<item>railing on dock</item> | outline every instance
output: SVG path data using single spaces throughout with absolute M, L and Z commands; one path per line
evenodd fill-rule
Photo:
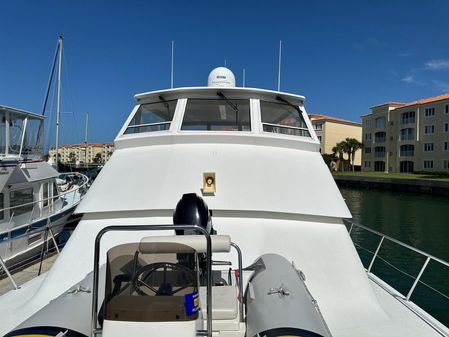
M 422 279 L 423 274 L 428 270 L 429 263 L 434 262 L 442 273 L 445 268 L 445 272 L 449 272 L 449 262 L 427 253 L 382 233 L 367 227 L 348 220 L 344 218 L 344 222 L 348 229 L 349 234 L 361 258 L 361 251 L 370 255 L 371 259 L 365 261 L 368 266 L 365 266 L 367 273 L 375 275 L 372 271 L 376 261 L 381 261 L 396 271 L 410 279 L 412 283 L 408 288 L 402 287 L 406 290 L 402 292 L 393 285 L 382 279 L 382 281 L 386 283 L 402 296 L 397 296 L 399 300 L 406 304 L 411 303 L 411 298 L 415 291 L 417 286 L 421 285 L 428 289 L 435 295 L 439 296 L 441 300 L 449 301 L 449 296 L 443 292 L 430 285 Z M 380 255 L 380 251 L 388 242 L 406 249 L 410 253 L 417 254 L 418 259 L 402 258 L 402 261 L 409 261 L 419 271 L 416 276 L 396 265 L 394 261 L 388 260 Z M 370 249 L 361 245 L 361 236 L 364 232 L 373 235 L 377 240 L 372 242 L 375 249 Z M 448 321 L 443 322 L 443 324 L 448 325 Z M 359 233 L 354 234 L 355 230 Z M 419 260 L 421 264 L 416 263 Z M 376 276 L 380 278 L 378 274 Z M 424 317 L 420 317 L 426 320 Z M 445 333 L 443 336 L 447 336 Z

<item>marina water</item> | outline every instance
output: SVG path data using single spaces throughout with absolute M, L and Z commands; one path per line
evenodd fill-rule
M 444 196 L 370 189 L 345 188 L 340 189 L 343 196 L 353 216 L 353 221 L 371 228 L 444 260 L 449 262 L 449 198 Z M 424 257 L 388 241 L 384 241 L 371 270 L 406 296 L 408 292 L 425 261 Z M 425 309 L 445 324 L 449 325 L 449 269 L 433 261 L 429 264 L 421 278 L 423 283 L 419 283 L 411 298 L 411 300 Z M 353 229 L 352 236 L 355 243 L 360 246 L 358 250 L 365 267 L 368 267 L 381 238 L 360 229 Z

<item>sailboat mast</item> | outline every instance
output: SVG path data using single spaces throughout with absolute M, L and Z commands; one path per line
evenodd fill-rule
M 85 167 L 87 167 L 87 157 L 88 139 L 88 122 L 89 114 L 90 113 L 86 112 L 85 117 L 85 150 Z
M 55 146 L 56 150 L 56 157 L 55 155 L 56 163 L 56 167 L 58 168 L 59 159 L 59 155 L 58 151 L 59 147 L 59 129 L 60 123 L 61 101 L 61 72 L 62 60 L 63 42 L 63 38 L 61 34 L 59 34 L 58 39 L 59 52 L 58 67 L 58 82 L 57 89 L 58 87 L 57 98 L 57 104 L 56 125 L 56 142 Z

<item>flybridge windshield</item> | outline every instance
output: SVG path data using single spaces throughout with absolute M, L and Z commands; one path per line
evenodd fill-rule
M 43 120 L 28 115 L 5 111 L 0 111 L 0 155 L 17 155 L 21 154 L 25 156 L 35 155 L 40 157 L 43 153 Z M 20 153 L 21 146 L 23 151 Z
M 165 100 L 163 96 L 159 96 L 159 101 L 139 105 L 124 133 L 129 135 L 140 133 L 168 132 L 170 130 L 175 133 L 180 132 L 184 134 L 196 132 L 249 132 L 277 134 L 295 137 L 312 137 L 309 130 L 300 107 L 279 96 L 270 101 L 266 101 L 258 99 L 252 99 L 253 105 L 250 104 L 251 100 L 247 98 L 228 98 L 225 93 L 218 91 L 212 98 L 183 98 L 176 100 Z M 260 125 L 253 126 L 254 121 L 261 121 Z M 175 110 L 179 117 L 174 118 Z M 179 101 L 180 105 L 176 108 Z
M 174 114 L 177 100 L 166 101 L 162 99 L 160 102 L 145 104 L 141 105 L 131 121 L 124 134 L 131 134 L 136 133 L 160 131 L 169 130 Z
M 233 100 L 225 98 L 221 99 L 189 99 L 187 103 L 186 109 L 183 120 L 181 130 L 208 131 L 251 131 L 250 114 L 249 100 L 245 99 Z
M 263 131 L 268 132 L 307 137 L 310 137 L 310 133 L 299 109 L 287 103 L 279 103 L 263 101 L 260 101 L 261 116 L 263 128 Z

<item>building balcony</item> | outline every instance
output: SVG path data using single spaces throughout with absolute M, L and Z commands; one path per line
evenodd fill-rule
M 413 157 L 414 155 L 414 151 L 400 151 L 400 157 Z

